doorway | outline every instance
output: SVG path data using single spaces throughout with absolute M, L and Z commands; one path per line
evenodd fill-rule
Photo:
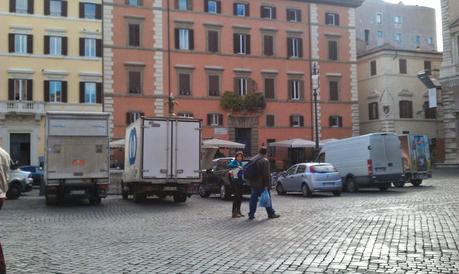
M 17 161 L 19 166 L 28 165 L 30 165 L 30 159 L 31 149 L 30 138 L 31 140 L 30 134 L 26 133 L 11 133 L 10 136 L 10 155 L 12 160 L 16 162 Z
M 251 151 L 252 146 L 251 145 L 252 133 L 250 128 L 236 128 L 235 131 L 235 142 L 241 143 L 245 144 L 244 153 L 247 156 L 253 156 L 252 153 L 252 149 Z

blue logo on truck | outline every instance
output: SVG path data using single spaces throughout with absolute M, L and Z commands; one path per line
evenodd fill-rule
M 129 137 L 129 141 L 128 146 L 129 144 L 128 155 L 128 160 L 130 165 L 134 165 L 136 160 L 137 144 L 137 137 L 136 130 L 137 129 L 133 128 L 130 133 Z

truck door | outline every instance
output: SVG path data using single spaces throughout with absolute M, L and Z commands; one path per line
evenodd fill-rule
M 143 163 L 142 174 L 143 178 L 154 178 L 165 179 L 170 175 L 171 167 L 170 161 L 171 157 L 170 150 L 171 145 L 170 130 L 170 122 L 166 120 L 151 120 L 145 119 L 143 126 L 143 157 L 142 159 Z
M 387 170 L 386 174 L 402 174 L 403 172 L 402 156 L 401 149 L 400 141 L 398 137 L 399 136 L 389 135 L 385 135 L 384 137 L 385 149 L 385 153 L 387 165 Z
M 173 177 L 180 179 L 200 179 L 200 144 L 201 140 L 200 121 L 189 121 L 179 120 L 177 121 L 173 121 L 173 155 L 174 159 L 173 164 Z

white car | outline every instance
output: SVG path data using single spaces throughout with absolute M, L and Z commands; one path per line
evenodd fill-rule
M 7 194 L 7 198 L 11 200 L 18 199 L 21 194 L 22 193 L 31 191 L 32 189 L 33 180 L 31 172 L 24 171 L 18 168 L 14 165 L 12 165 L 8 174 L 7 175 L 9 183 L 9 188 Z
M 305 197 L 309 197 L 316 192 L 331 192 L 335 196 L 340 196 L 342 191 L 342 181 L 339 173 L 333 165 L 326 163 L 300 163 L 291 167 L 285 172 L 278 177 L 276 184 L 276 190 L 279 195 L 283 195 L 289 192 L 301 192 Z

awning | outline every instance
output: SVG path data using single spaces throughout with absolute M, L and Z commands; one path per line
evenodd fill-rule
M 121 140 L 118 140 L 110 142 L 110 148 L 124 148 L 125 144 L 125 140 L 123 139 L 119 139 Z
M 208 146 L 210 147 L 229 148 L 237 148 L 241 149 L 245 148 L 245 144 L 234 142 L 226 140 L 217 139 L 213 138 L 215 139 L 204 140 L 203 143 L 204 147 Z
M 311 148 L 315 147 L 315 143 L 312 141 L 299 138 L 295 138 L 297 139 L 291 139 L 282 141 L 274 142 L 269 144 L 270 147 L 278 147 L 297 148 Z

